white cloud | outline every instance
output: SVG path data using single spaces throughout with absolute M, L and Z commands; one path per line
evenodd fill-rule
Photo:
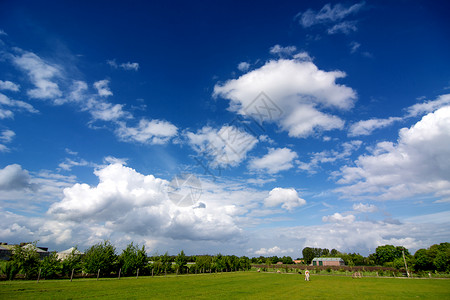
M 416 104 L 411 106 L 407 108 L 407 116 L 409 117 L 413 117 L 429 113 L 434 111 L 442 107 L 450 104 L 450 94 L 446 94 L 438 96 L 436 100 L 431 100 Z
M 357 31 L 356 22 L 354 21 L 346 21 L 336 24 L 332 27 L 327 30 L 327 33 L 331 35 L 340 33 L 347 34 L 347 35 L 353 32 Z
M 119 126 L 116 131 L 116 135 L 121 139 L 125 141 L 132 142 L 136 142 L 154 144 L 164 144 L 177 135 L 178 129 L 176 126 L 169 122 L 155 119 L 150 121 L 145 119 L 141 119 L 137 127 L 129 127 L 123 122 L 118 122 Z
M 355 216 L 350 214 L 345 216 L 340 214 L 341 213 L 334 213 L 333 215 L 321 217 L 323 222 L 336 223 L 353 223 L 355 220 Z
M 208 204 L 196 209 L 189 207 L 179 207 L 167 198 L 165 192 L 168 182 L 150 175 L 143 175 L 128 167 L 117 163 L 106 166 L 95 171 L 95 175 L 99 177 L 99 185 L 92 187 L 86 184 L 76 184 L 64 190 L 64 198 L 59 202 L 52 204 L 47 214 L 54 217 L 58 220 L 70 221 L 85 225 L 103 228 L 108 233 L 113 232 L 131 234 L 141 236 L 163 237 L 172 239 L 195 240 L 210 240 L 221 241 L 230 239 L 240 234 L 240 231 L 229 214 L 233 212 L 222 205 L 220 210 Z
M 23 110 L 27 111 L 31 113 L 38 113 L 38 110 L 37 110 L 30 104 L 26 102 L 18 100 L 14 100 L 1 93 L 0 94 L 0 106 L 5 106 L 16 109 Z M 12 111 L 8 110 L 4 110 L 5 112 L 5 117 L 3 118 L 9 117 L 9 118 L 13 116 L 14 115 Z M 0 118 L 2 118 L 1 115 Z
M 29 189 L 33 187 L 29 173 L 25 170 L 23 170 L 21 166 L 17 164 L 12 164 L 7 166 L 0 170 L 0 190 L 3 191 L 20 190 Z
M 348 7 L 346 7 L 339 3 L 335 4 L 332 8 L 330 4 L 323 5 L 320 11 L 316 12 L 310 9 L 304 12 L 297 15 L 296 18 L 298 18 L 301 25 L 306 28 L 318 24 L 324 24 L 333 23 L 341 20 L 352 14 L 355 14 L 361 10 L 365 4 L 365 2 L 361 2 Z
M 287 249 L 281 249 L 280 247 L 276 246 L 275 246 L 271 248 L 261 248 L 258 250 L 254 251 L 254 254 L 258 255 L 267 256 L 279 255 L 286 254 L 294 253 L 294 249 L 291 248 Z
M 139 63 L 135 62 L 133 63 L 129 62 L 118 64 L 115 59 L 111 60 L 107 60 L 107 64 L 111 66 L 112 68 L 116 69 L 120 68 L 124 70 L 131 70 L 138 71 L 139 67 Z
M 238 68 L 237 66 L 238 70 L 239 70 L 243 72 L 245 72 L 249 70 L 250 66 L 250 64 L 246 62 L 241 62 L 238 64 Z
M 86 102 L 84 109 L 89 111 L 94 120 L 111 121 L 116 121 L 122 118 L 132 118 L 131 114 L 123 109 L 124 105 L 120 104 L 112 104 L 107 102 L 99 101 L 94 99 L 90 99 L 90 100 Z
M 24 52 L 19 56 L 14 56 L 13 61 L 17 66 L 27 73 L 32 83 L 34 84 L 35 88 L 27 91 L 28 96 L 32 98 L 45 99 L 52 99 L 63 96 L 58 84 L 54 80 L 61 78 L 61 71 L 58 67 L 43 60 L 34 53 L 22 51 Z
M 257 144 L 258 140 L 256 137 L 242 129 L 234 126 L 224 125 L 219 130 L 208 126 L 206 126 L 199 130 L 195 133 L 187 132 L 186 135 L 189 144 L 197 153 L 211 158 L 212 162 L 211 167 L 226 167 L 239 165 L 246 157 L 248 152 Z
M 131 70 L 138 71 L 139 67 L 139 64 L 135 62 L 134 63 L 128 62 L 120 64 L 120 67 L 125 70 Z
M 106 80 L 101 80 L 94 83 L 94 87 L 97 89 L 98 93 L 99 96 L 104 97 L 112 96 L 113 94 L 109 88 L 109 80 L 104 79 Z
M 14 114 L 11 110 L 5 109 L 0 108 L 0 119 L 13 118 Z
M 355 162 L 355 166 L 344 166 L 336 175 L 341 178 L 336 182 L 345 185 L 335 190 L 347 197 L 361 197 L 368 196 L 386 200 L 398 199 L 420 195 L 427 195 L 434 194 L 435 198 L 450 194 L 450 106 L 440 108 L 436 111 L 425 116 L 418 122 L 409 128 L 400 129 L 398 143 L 379 142 L 370 155 L 360 156 Z
M 347 110 L 353 107 L 356 97 L 356 93 L 353 89 L 335 83 L 336 79 L 345 77 L 345 73 L 340 71 L 332 71 L 328 72 L 320 70 L 310 61 L 294 59 L 288 59 L 270 60 L 263 66 L 247 73 L 236 79 L 229 80 L 222 84 L 215 84 L 213 95 L 230 100 L 230 109 L 244 115 L 250 114 L 254 107 L 260 105 L 259 112 L 269 117 L 264 120 L 270 122 L 277 122 L 280 127 L 289 132 L 289 136 L 305 138 L 317 132 L 343 128 L 345 122 L 338 117 L 321 111 L 325 109 L 340 109 Z M 271 98 L 264 103 L 259 103 L 259 96 L 262 91 Z M 269 111 L 275 104 L 278 108 L 279 114 Z M 272 106 L 265 110 L 263 106 L 268 104 Z
M 4 30 L 0 29 L 0 35 L 5 35 L 6 37 L 7 34 Z
M 5 143 L 10 143 L 14 137 L 15 136 L 15 132 L 11 130 L 3 130 L 0 134 L 0 141 L 1 141 Z
M 281 56 L 285 56 L 283 55 L 289 56 L 296 52 L 297 50 L 298 49 L 294 46 L 289 46 L 283 47 L 277 44 L 277 45 L 274 46 L 270 48 L 270 52 L 271 54 L 275 54 Z
M 281 207 L 289 211 L 291 211 L 295 208 L 306 204 L 306 201 L 298 196 L 298 194 L 296 190 L 292 188 L 274 188 L 269 192 L 269 196 L 263 200 L 266 207 L 275 207 L 281 205 Z
M 59 167 L 60 168 L 66 171 L 72 171 L 70 170 L 74 167 L 86 166 L 90 166 L 94 165 L 90 163 L 83 159 L 82 159 L 79 161 L 71 160 L 73 159 L 66 158 L 64 162 L 63 162 L 58 165 Z
M 336 161 L 346 159 L 352 155 L 354 151 L 358 150 L 361 146 L 362 142 L 358 140 L 354 140 L 352 141 L 343 143 L 340 147 L 343 148 L 339 151 L 335 150 L 325 150 L 320 152 L 312 153 L 312 155 L 309 163 L 302 162 L 300 161 L 296 161 L 300 169 L 307 171 L 311 173 L 316 173 L 316 169 L 320 164 L 327 163 L 332 163 Z
M 391 118 L 383 119 L 377 119 L 377 118 L 361 121 L 358 122 L 351 125 L 349 129 L 348 136 L 353 137 L 357 136 L 370 135 L 374 131 L 377 129 L 388 127 L 394 123 L 402 120 L 402 118 L 396 117 L 389 117 Z
M 17 91 L 15 92 L 19 91 L 20 86 L 19 85 L 7 80 L 5 81 L 0 80 L 0 90 L 2 90 Z
M 350 51 L 352 54 L 357 52 L 361 45 L 361 44 L 355 41 L 352 41 L 350 44 L 351 51 Z
M 290 169 L 293 167 L 293 160 L 299 156 L 296 153 L 290 149 L 286 148 L 269 148 L 268 154 L 267 154 L 260 158 L 255 158 L 251 160 L 249 164 L 249 168 L 253 170 L 266 170 L 268 173 L 273 174 L 282 171 Z
M 379 209 L 374 205 L 370 204 L 357 203 L 359 204 L 354 203 L 356 204 L 353 204 L 353 210 L 360 212 L 367 213 L 371 212 L 375 212 Z

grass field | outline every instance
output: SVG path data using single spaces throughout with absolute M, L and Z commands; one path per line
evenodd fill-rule
M 293 274 L 279 274 L 271 273 L 241 272 L 239 273 L 230 273 L 182 276 L 126 278 L 116 279 L 77 279 L 72 282 L 65 280 L 25 281 L 9 281 L 0 282 L 0 299 L 75 299 L 96 298 L 119 299 L 142 299 L 146 298 L 171 299 L 236 299 L 240 298 L 251 299 L 315 299 L 412 299 L 450 299 L 450 280 L 444 279 L 410 279 L 388 278 L 370 278 L 354 279 L 350 277 L 328 276 L 312 276 L 310 282 L 305 282 L 303 275 Z

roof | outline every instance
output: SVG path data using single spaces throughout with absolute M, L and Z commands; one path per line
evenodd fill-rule
M 343 259 L 338 257 L 321 257 L 317 258 L 314 258 L 313 261 L 343 261 Z
M 11 250 L 0 245 L 0 250 L 4 250 L 9 251 Z
M 74 254 L 83 254 L 82 252 L 78 250 L 74 247 L 73 247 L 69 248 L 69 249 L 58 252 L 58 254 L 72 254 L 73 250 L 74 252 Z
M 24 245 L 23 248 L 27 249 L 31 249 L 30 248 L 34 250 L 39 253 L 45 253 L 49 251 L 46 251 L 37 247 L 32 244 L 26 244 L 28 245 Z

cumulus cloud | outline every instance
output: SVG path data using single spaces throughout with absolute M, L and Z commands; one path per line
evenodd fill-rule
M 329 4 L 324 5 L 321 9 L 317 12 L 309 8 L 307 11 L 297 14 L 296 19 L 299 19 L 299 23 L 306 28 L 319 24 L 327 24 L 337 22 L 342 20 L 350 15 L 358 13 L 364 6 L 366 2 L 362 2 L 346 7 L 339 3 L 335 4 L 333 7 Z
M 323 222 L 336 223 L 353 223 L 355 220 L 355 216 L 350 214 L 345 216 L 339 213 L 334 213 L 333 215 L 321 217 Z
M 175 125 L 167 121 L 154 119 L 154 120 L 141 119 L 137 127 L 131 127 L 127 126 L 124 122 L 118 122 L 119 126 L 116 131 L 117 136 L 124 141 L 145 143 L 152 144 L 164 144 L 177 135 L 178 129 Z
M 195 209 L 191 207 L 179 207 L 167 198 L 165 192 L 169 182 L 151 175 L 143 175 L 130 168 L 116 162 L 95 171 L 95 175 L 99 177 L 99 183 L 96 187 L 85 184 L 76 184 L 69 188 L 64 189 L 64 198 L 59 202 L 52 204 L 47 213 L 59 220 L 67 220 L 78 223 L 88 223 L 99 226 L 104 223 L 103 229 L 119 232 L 144 236 L 148 235 L 176 239 L 199 240 L 214 240 L 229 239 L 240 234 L 240 230 L 236 225 L 226 209 L 218 210 L 213 206 L 207 205 Z
M 428 114 L 410 128 L 404 128 L 400 130 L 397 143 L 385 142 L 379 142 L 369 155 L 360 156 L 355 162 L 355 166 L 344 166 L 336 174 L 339 179 L 337 183 L 345 185 L 335 190 L 347 197 L 368 196 L 386 200 L 399 199 L 412 196 L 433 194 L 439 198 L 448 198 L 450 192 L 450 106 L 446 106 Z
M 22 51 L 21 55 L 12 57 L 14 64 L 27 73 L 32 83 L 34 84 L 35 88 L 27 91 L 28 96 L 32 98 L 45 99 L 53 99 L 62 96 L 62 93 L 56 80 L 62 77 L 61 69 L 43 60 L 38 56 L 31 52 Z
M 235 126 L 224 125 L 220 129 L 216 129 L 206 126 L 199 130 L 195 133 L 191 132 L 186 132 L 185 134 L 188 140 L 188 143 L 198 154 L 206 156 L 212 160 L 211 166 L 216 167 L 222 167 L 237 166 L 246 158 L 247 154 L 258 142 L 257 138 L 243 129 Z
M 280 127 L 288 132 L 290 136 L 304 138 L 317 132 L 343 128 L 345 122 L 338 117 L 323 111 L 329 109 L 347 110 L 352 108 L 356 99 L 356 93 L 353 89 L 336 83 L 337 79 L 345 77 L 346 73 L 339 71 L 324 71 L 319 69 L 311 60 L 295 59 L 288 59 L 270 60 L 261 67 L 245 74 L 236 79 L 229 80 L 222 84 L 215 84 L 213 95 L 230 100 L 230 109 L 244 115 L 250 115 L 255 105 L 259 112 L 267 116 L 263 121 L 270 122 L 276 122 Z M 263 90 L 270 98 L 270 102 L 259 103 L 259 96 Z
M 7 166 L 0 170 L 0 190 L 3 191 L 21 190 L 30 189 L 34 186 L 31 182 L 31 178 L 27 170 L 22 169 L 21 165 L 16 164 L 12 164 Z
M 306 201 L 298 196 L 298 194 L 296 190 L 292 188 L 274 188 L 269 192 L 269 196 L 263 200 L 266 207 L 276 207 L 280 205 L 284 209 L 291 211 L 295 208 L 306 204 Z
M 112 96 L 113 94 L 110 89 L 108 85 L 109 85 L 109 80 L 108 80 L 104 79 L 106 80 L 101 80 L 94 83 L 94 87 L 97 89 L 99 96 L 105 97 Z
M 251 160 L 249 164 L 249 168 L 253 170 L 265 170 L 271 174 L 277 173 L 281 171 L 287 170 L 292 168 L 294 159 L 298 157 L 296 153 L 290 149 L 286 148 L 269 148 L 267 154 L 260 158 L 255 158 Z
M 5 81 L 0 80 L 0 90 L 4 90 L 15 91 L 15 92 L 19 91 L 20 86 L 19 85 L 7 80 Z
M 396 117 L 389 117 L 391 118 L 383 119 L 377 119 L 377 118 L 361 121 L 358 122 L 351 125 L 349 129 L 348 136 L 352 137 L 359 136 L 368 135 L 372 134 L 372 132 L 378 129 L 387 127 L 397 122 L 402 120 L 402 118 Z

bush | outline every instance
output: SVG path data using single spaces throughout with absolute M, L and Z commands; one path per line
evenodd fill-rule
M 87 250 L 84 257 L 83 268 L 86 273 L 96 273 L 100 268 L 100 271 L 103 276 L 107 276 L 111 274 L 111 272 L 116 270 L 117 264 L 117 256 L 115 252 L 115 247 L 108 241 L 103 242 L 105 243 L 100 243 L 93 246 Z
M 56 251 L 49 256 L 44 258 L 44 259 L 41 264 L 41 277 L 44 278 L 48 279 L 55 278 L 62 272 L 62 264 L 61 262 L 57 257 Z
M 3 265 L 2 269 L 2 273 L 5 275 L 6 275 L 7 280 L 13 280 L 18 273 L 19 273 L 20 269 L 19 265 L 16 262 L 12 261 L 8 261 Z

